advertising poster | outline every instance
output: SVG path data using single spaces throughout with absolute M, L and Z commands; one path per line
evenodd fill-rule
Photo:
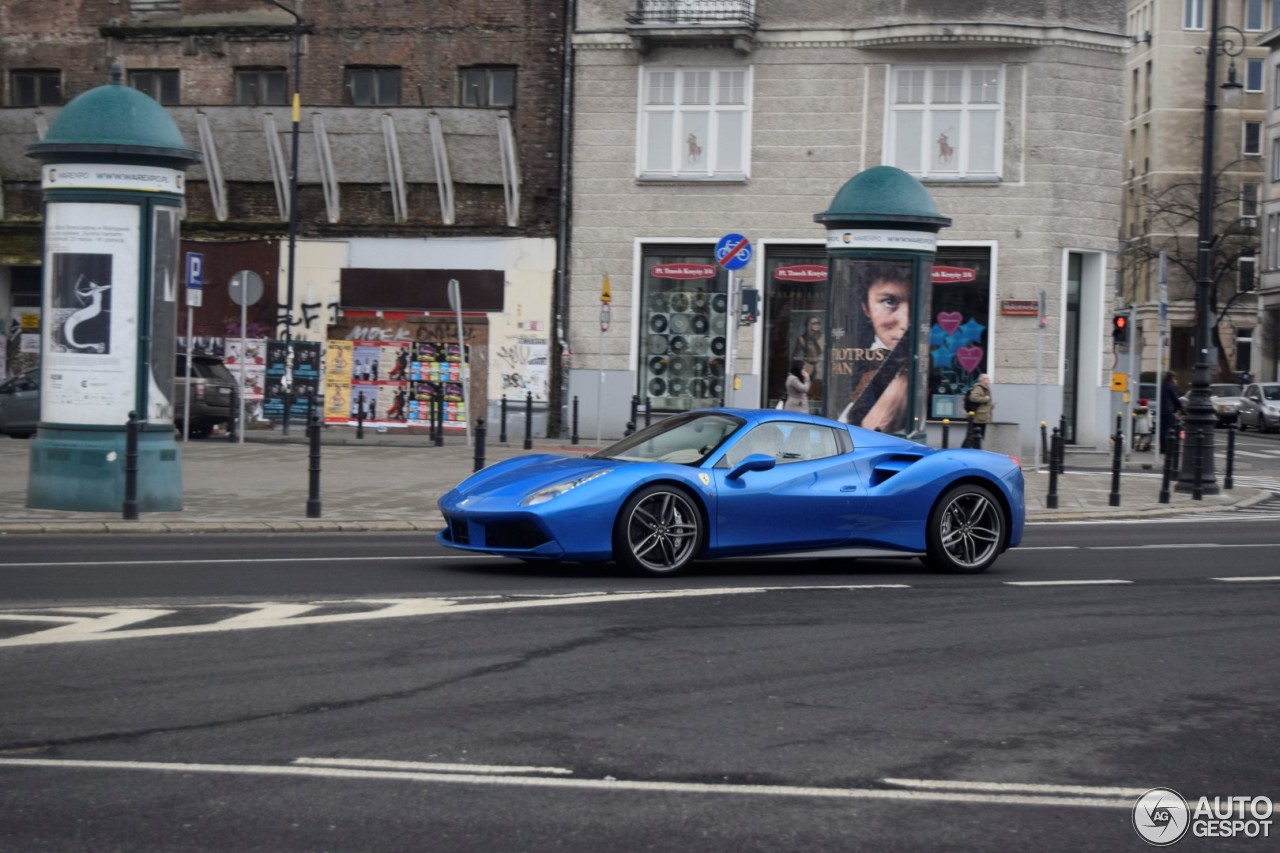
M 176 352 L 179 276 L 179 208 L 156 205 L 153 211 L 153 241 L 150 367 L 148 385 L 146 421 L 157 424 L 172 424 L 174 414 L 174 356 Z
M 909 261 L 855 259 L 832 265 L 832 342 L 828 388 L 828 411 L 844 422 L 888 433 L 906 432 L 910 399 L 911 339 L 910 330 L 913 319 L 912 290 L 913 263 Z
M 0 373 L 0 378 L 17 375 L 29 368 L 37 366 L 40 360 L 40 325 L 41 309 L 32 307 L 17 307 L 12 310 L 7 326 L 4 347 L 4 368 Z
M 332 341 L 327 344 L 327 353 L 325 375 L 325 404 L 324 417 L 326 422 L 344 422 L 348 420 L 352 405 L 352 368 L 354 347 L 350 341 Z
M 136 404 L 140 227 L 140 211 L 136 206 L 98 203 L 51 203 L 46 206 L 44 314 L 46 325 L 42 366 L 41 418 L 44 422 L 77 425 L 124 424 Z
M 324 402 L 320 398 L 320 343 L 312 341 L 292 341 L 271 340 L 265 343 L 265 363 L 262 414 L 268 421 L 283 422 L 286 399 L 285 376 L 291 374 L 292 405 L 289 410 L 290 422 L 305 422 L 312 404 L 320 405 Z M 291 346 L 293 351 L 293 364 L 289 366 L 289 350 Z
M 364 341 L 330 341 L 330 363 L 326 376 L 330 395 L 338 387 L 345 396 L 345 404 L 334 401 L 326 405 L 326 422 L 355 424 L 362 409 L 364 423 L 382 427 L 430 427 L 432 401 L 438 393 L 443 395 L 445 428 L 465 428 L 465 414 L 463 410 L 463 356 L 456 342 Z M 350 365 L 343 386 L 339 373 L 345 363 Z

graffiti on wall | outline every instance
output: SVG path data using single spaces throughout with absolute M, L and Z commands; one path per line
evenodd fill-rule
M 522 337 L 513 344 L 499 347 L 495 354 L 495 362 L 501 376 L 501 389 L 504 394 L 511 393 L 517 396 L 524 396 L 532 392 L 535 401 L 547 400 L 548 388 L 549 348 L 546 338 Z

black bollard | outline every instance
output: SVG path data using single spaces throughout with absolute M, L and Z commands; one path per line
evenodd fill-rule
M 1060 441 L 1059 429 L 1054 427 L 1050 454 L 1049 485 L 1046 500 L 1046 508 L 1055 509 L 1059 507 L 1058 490 L 1058 469 L 1055 463 L 1058 445 Z
M 1235 430 L 1229 427 L 1227 435 L 1227 447 L 1225 468 L 1223 486 L 1224 490 L 1233 489 L 1233 473 L 1235 434 Z
M 1047 464 L 1049 460 L 1050 452 L 1046 421 L 1040 421 L 1040 437 L 1041 443 L 1040 454 L 1041 464 Z
M 309 486 L 306 513 L 306 518 L 321 518 L 320 486 L 321 464 L 321 427 L 320 418 L 313 414 L 310 419 L 308 429 L 310 447 L 309 458 Z
M 435 401 L 435 405 L 436 429 L 434 443 L 435 447 L 441 447 L 444 443 L 444 427 L 445 413 L 444 384 L 441 382 L 436 384 Z
M 639 407 L 639 399 L 638 395 L 632 395 L 630 403 L 630 416 L 624 430 L 624 436 L 628 436 L 634 433 L 636 429 Z
M 357 424 L 356 439 L 364 439 L 364 418 L 365 414 L 364 397 L 364 393 L 360 391 L 357 401 Z
M 282 428 L 282 435 L 287 436 L 289 435 L 290 420 L 293 397 L 291 389 L 286 389 L 284 393 L 283 405 Z
M 136 411 L 129 411 L 126 429 L 125 474 L 124 498 L 122 512 L 123 520 L 137 520 L 139 516 L 137 495 L 138 489 L 138 441 L 140 426 Z
M 941 442 L 941 449 L 948 449 L 949 445 L 950 419 L 945 417 L 942 421 Z
M 504 393 L 500 402 L 500 428 L 499 443 L 504 444 L 508 443 L 507 424 L 507 414 L 508 400 Z
M 477 422 L 475 430 L 475 452 L 474 457 L 473 472 L 478 472 L 485 466 L 485 443 L 487 431 L 484 418 L 480 418 Z
M 578 426 L 579 424 L 579 397 L 574 395 L 572 405 L 572 421 L 571 444 L 575 445 L 579 444 L 580 439 Z
M 1203 454 L 1203 431 L 1197 427 L 1194 437 L 1193 454 L 1194 452 L 1193 460 L 1195 475 L 1193 483 L 1192 500 L 1203 500 L 1203 482 L 1200 476 L 1202 470 Z
M 228 425 L 227 441 L 233 443 L 237 441 L 237 435 L 238 413 L 239 409 L 238 396 L 240 392 L 238 382 L 233 388 L 231 402 L 231 416 Z
M 1164 504 L 1170 503 L 1170 483 L 1173 469 L 1173 458 L 1171 454 L 1165 454 L 1163 468 L 1161 489 L 1159 493 L 1158 502 Z
M 1117 412 L 1116 421 L 1116 429 L 1113 440 L 1112 476 L 1109 500 L 1109 506 L 1117 507 L 1121 505 L 1120 488 L 1121 465 L 1124 441 L 1123 424 L 1123 415 Z
M 650 398 L 646 396 L 644 406 L 645 406 L 644 419 L 645 426 L 648 427 L 651 425 L 651 409 Z
M 528 450 L 532 449 L 532 428 L 533 400 L 531 392 L 527 392 L 526 396 L 525 419 L 525 432 L 524 436 L 523 449 Z

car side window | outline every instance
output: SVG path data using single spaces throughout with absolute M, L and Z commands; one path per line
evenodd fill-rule
M 812 424 L 788 422 L 769 422 L 755 427 L 743 436 L 726 454 L 725 459 L 730 467 L 738 465 L 749 455 L 762 454 L 772 456 L 780 464 L 785 464 L 834 456 L 840 452 L 836 434 L 829 428 Z

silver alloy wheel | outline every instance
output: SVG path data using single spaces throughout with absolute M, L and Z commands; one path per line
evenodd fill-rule
M 987 489 L 974 485 L 958 487 L 945 495 L 930 517 L 930 529 L 928 533 L 928 553 L 932 564 L 945 570 L 960 573 L 976 573 L 985 570 L 1000 555 L 1005 538 L 1005 520 L 1002 510 Z
M 622 545 L 625 550 L 621 557 L 634 568 L 651 573 L 669 574 L 678 571 L 694 558 L 701 536 L 701 517 L 688 496 L 674 489 L 656 487 L 638 494 L 629 501 L 621 522 Z

